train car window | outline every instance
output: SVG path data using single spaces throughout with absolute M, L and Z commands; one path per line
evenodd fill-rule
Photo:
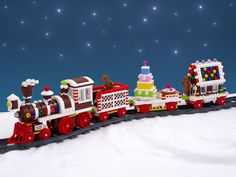
M 80 89 L 82 90 L 79 90 L 79 101 L 84 101 L 85 100 L 84 89 Z
M 206 87 L 201 87 L 201 94 L 205 94 L 206 92 Z
M 90 101 L 91 99 L 91 88 L 86 88 L 85 91 L 86 96 L 86 100 Z
M 213 92 L 218 92 L 218 85 L 214 85 L 213 88 Z

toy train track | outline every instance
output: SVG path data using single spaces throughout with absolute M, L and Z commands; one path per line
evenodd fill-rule
M 73 139 L 77 137 L 78 135 L 85 134 L 89 133 L 90 131 L 94 131 L 103 127 L 105 127 L 114 124 L 120 123 L 120 122 L 136 120 L 145 118 L 164 117 L 170 115 L 174 116 L 177 115 L 188 114 L 203 113 L 225 109 L 229 109 L 233 107 L 236 107 L 236 96 L 232 97 L 227 98 L 226 103 L 224 106 L 220 105 L 218 106 L 210 104 L 205 105 L 202 109 L 186 109 L 186 106 L 180 106 L 178 110 L 172 111 L 164 111 L 150 112 L 146 114 L 140 114 L 134 111 L 129 111 L 128 116 L 127 114 L 125 118 L 113 117 L 112 117 L 108 120 L 104 122 L 94 121 L 92 125 L 86 128 L 80 129 L 75 129 L 71 134 L 63 135 L 53 135 L 50 139 L 44 140 L 38 140 L 30 143 L 24 144 L 15 144 L 7 145 L 6 142 L 7 139 L 4 139 L 0 140 L 0 154 L 3 154 L 10 151 L 17 150 L 25 150 L 34 147 L 40 147 L 48 144 L 55 143 L 59 143 L 67 139 Z

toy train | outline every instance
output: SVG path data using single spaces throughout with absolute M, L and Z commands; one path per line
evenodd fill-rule
M 15 124 L 13 135 L 6 142 L 10 144 L 20 144 L 29 143 L 37 139 L 44 140 L 50 138 L 52 134 L 58 133 L 63 135 L 71 133 L 74 128 L 83 128 L 87 127 L 91 124 L 91 120 L 96 117 L 101 121 L 107 121 L 110 114 L 116 113 L 118 117 L 125 117 L 128 110 L 135 110 L 141 113 L 147 113 L 151 111 L 167 110 L 172 111 L 177 109 L 179 105 L 185 102 L 192 105 L 196 109 L 202 108 L 203 104 L 212 102 L 219 105 L 224 105 L 226 100 L 227 92 L 223 85 L 226 81 L 224 77 L 224 72 L 222 63 L 216 60 L 209 60 L 205 61 L 197 61 L 189 66 L 188 74 L 184 78 L 184 94 L 180 93 L 169 84 L 163 90 L 157 90 L 154 79 L 146 60 L 141 67 L 141 72 L 138 76 L 137 87 L 134 91 L 134 96 L 129 98 L 129 86 L 116 82 L 112 82 L 106 74 L 102 78 L 104 85 L 98 86 L 94 86 L 94 81 L 88 77 L 81 77 L 73 79 L 69 79 L 61 81 L 60 89 L 61 93 L 55 96 L 47 85 L 41 93 L 43 100 L 35 101 L 31 104 L 32 93 L 34 86 L 40 82 L 38 80 L 28 79 L 22 83 L 21 88 L 24 100 L 22 103 L 17 95 L 11 94 L 8 98 L 7 106 L 9 111 L 15 112 L 15 116 L 20 121 Z

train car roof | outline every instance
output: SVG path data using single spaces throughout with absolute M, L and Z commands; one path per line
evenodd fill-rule
M 94 82 L 91 78 L 86 76 L 84 76 L 80 77 L 71 79 L 68 79 L 66 80 L 69 85 L 69 86 L 74 87 L 80 87 L 88 85 L 90 85 L 94 84 Z

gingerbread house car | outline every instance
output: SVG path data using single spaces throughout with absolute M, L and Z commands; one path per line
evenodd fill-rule
M 188 71 L 188 79 L 189 83 L 188 85 L 185 78 L 185 83 L 190 88 L 186 89 L 189 91 L 186 93 L 188 96 L 188 103 L 193 103 L 195 108 L 199 108 L 202 107 L 202 104 L 205 103 L 213 102 L 219 104 L 224 104 L 227 93 L 226 88 L 222 86 L 226 82 L 225 75 L 222 63 L 216 60 L 217 59 L 211 60 L 210 59 L 206 61 L 195 61 L 197 62 L 191 64 Z

